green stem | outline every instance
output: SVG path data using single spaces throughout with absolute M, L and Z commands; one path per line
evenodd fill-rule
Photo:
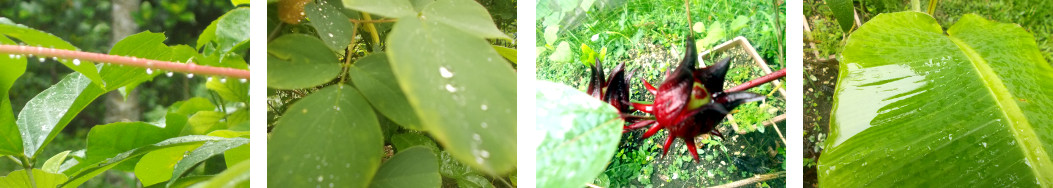
M 928 5 L 928 9 L 927 11 L 929 15 L 933 15 L 934 17 L 935 10 L 939 0 L 930 0 Z
M 27 157 L 22 157 L 23 161 L 21 164 L 26 171 L 28 179 L 30 183 L 33 188 L 36 188 L 37 186 L 35 183 L 35 179 L 33 175 L 33 169 L 31 159 Z

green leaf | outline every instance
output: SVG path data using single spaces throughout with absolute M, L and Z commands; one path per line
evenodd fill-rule
M 249 143 L 249 139 L 245 138 L 230 138 L 232 139 L 227 139 L 215 141 L 209 141 L 184 156 L 175 166 L 168 184 L 170 186 L 180 177 L 192 167 L 195 166 L 203 161 L 233 148 L 241 146 Z
M 487 179 L 479 175 L 475 174 L 470 174 L 472 175 L 465 176 L 464 178 L 458 179 L 457 180 L 458 187 L 465 188 L 490 188 L 495 187 Z
M 433 151 L 426 147 L 413 147 L 400 152 L 387 161 L 381 166 L 369 187 L 376 188 L 382 188 L 389 187 L 393 188 L 410 187 L 440 187 L 442 184 L 441 177 L 438 171 L 438 161 Z
M 723 23 L 718 21 L 713 23 L 712 23 L 706 33 L 706 36 L 702 39 L 699 40 L 696 44 L 698 49 L 707 49 L 713 45 L 717 44 L 719 42 L 724 39 L 725 35 L 725 31 L 723 28 Z
M 207 181 L 197 184 L 193 187 L 214 188 L 242 187 L 248 187 L 248 183 L 250 178 L 250 161 L 246 160 L 233 165 L 215 176 Z
M 237 6 L 241 5 L 245 4 L 243 5 L 248 5 L 250 1 L 248 0 L 231 0 L 232 5 Z
M 373 53 L 356 61 L 351 67 L 348 74 L 356 88 L 365 96 L 375 109 L 388 118 L 403 127 L 415 130 L 423 130 L 421 123 L 399 85 L 388 61 L 388 57 L 383 53 Z
M 13 58 L 8 54 L 0 54 L 0 155 L 13 155 L 17 154 L 23 150 L 21 137 L 17 126 L 9 97 L 9 91 L 15 81 L 25 72 L 27 62 L 25 57 L 21 56 Z M 0 44 L 14 44 L 14 42 L 6 37 L 0 35 Z
M 432 139 L 421 133 L 411 132 L 403 133 L 396 134 L 391 137 L 391 144 L 395 147 L 396 151 L 401 152 L 413 147 L 425 147 L 430 149 L 436 153 L 440 150 L 437 145 Z
M 544 31 L 544 38 L 546 42 L 546 45 L 554 45 L 558 38 L 559 25 L 554 25 L 552 26 L 546 27 Z
M 11 172 L 6 176 L 0 178 L 0 187 L 34 187 L 32 186 L 41 187 L 55 187 L 68 179 L 65 175 L 47 172 L 39 169 L 32 169 L 32 174 L 33 180 L 31 183 L 25 168 Z
M 249 103 L 249 98 L 248 93 L 249 85 L 246 81 L 245 83 L 235 80 L 228 80 L 225 78 L 214 79 L 210 77 L 206 83 L 206 88 L 215 91 L 221 98 L 227 102 L 236 102 Z
M 54 35 L 20 25 L 11 25 L 0 23 L 0 36 L 5 36 L 17 39 L 23 42 L 23 45 L 44 47 L 69 50 L 78 50 L 75 46 Z M 95 64 L 83 61 L 78 65 L 73 64 L 70 59 L 59 59 L 58 61 L 71 69 L 84 75 L 96 84 L 102 85 L 102 79 Z
M 571 53 L 572 53 L 570 47 L 569 43 L 565 41 L 563 41 L 558 44 L 554 52 L 549 56 L 549 60 L 557 62 L 568 62 L 572 60 Z
M 511 61 L 513 64 L 517 63 L 517 53 L 516 49 L 495 45 L 492 45 L 492 46 L 496 52 L 497 52 L 503 57 L 507 60 Z
M 191 151 L 192 151 L 202 145 L 200 144 L 194 144 L 190 145 L 184 145 L 161 149 L 147 153 L 136 163 L 134 171 L 135 175 L 144 186 L 150 186 L 170 180 L 176 163 L 182 159 Z
M 325 83 L 335 78 L 341 70 L 339 62 L 336 55 L 329 50 L 322 41 L 314 37 L 302 34 L 286 34 L 268 43 L 268 76 L 267 74 L 268 87 L 279 89 L 296 89 L 312 87 Z
M 439 0 L 434 3 L 432 3 L 422 11 L 422 15 L 420 19 L 426 22 L 435 22 L 445 24 L 451 27 L 465 32 L 472 35 L 485 38 L 490 38 L 511 39 L 496 27 L 493 20 L 485 8 L 477 2 L 473 0 Z
M 828 0 L 827 4 L 833 13 L 833 16 L 841 27 L 844 33 L 848 33 L 854 25 L 854 9 L 853 0 Z
M 413 5 L 407 0 L 387 0 L 383 1 L 371 0 L 343 0 L 342 2 L 346 8 L 352 9 L 392 18 L 398 18 L 416 15 Z
M 312 2 L 305 5 L 304 10 L 306 17 L 310 20 L 310 24 L 315 28 L 319 37 L 332 51 L 342 55 L 350 43 L 355 31 L 350 21 L 340 10 L 328 3 L 323 0 L 321 4 L 317 4 Z
M 190 126 L 185 127 L 183 131 L 183 135 L 203 135 L 216 130 L 219 130 L 228 128 L 226 122 L 220 122 L 226 115 L 221 112 L 213 111 L 201 111 L 196 113 L 188 119 L 187 125 Z
M 104 160 L 126 151 L 156 143 L 175 136 L 177 136 L 166 131 L 163 127 L 142 122 L 119 122 L 103 125 L 99 125 L 92 128 L 89 132 L 87 138 L 87 145 L 85 155 L 86 159 L 82 162 L 89 163 L 93 163 Z M 135 166 L 134 162 L 121 165 L 117 168 L 124 170 L 132 170 Z M 129 159 L 132 161 L 138 161 L 138 159 Z
M 164 44 L 166 37 L 161 33 L 154 33 L 147 31 L 126 37 L 114 45 L 109 54 L 113 55 L 128 56 L 147 59 L 162 60 L 172 60 L 172 49 Z M 135 86 L 156 76 L 162 74 L 162 71 L 154 71 L 149 75 L 145 68 L 107 64 L 102 66 L 99 72 L 103 78 L 103 87 L 107 91 L 115 90 L 122 87 L 134 88 Z
M 516 86 L 515 73 L 508 63 L 492 49 L 486 40 L 455 29 L 450 26 L 428 20 L 408 19 L 399 19 L 389 36 L 388 57 L 398 81 L 414 109 L 425 129 L 456 158 L 477 169 L 495 174 L 503 174 L 513 169 L 516 163 L 516 147 L 508 147 L 516 144 Z M 441 4 L 437 2 L 431 5 Z
M 382 133 L 376 116 L 364 98 L 352 87 L 346 87 L 341 84 L 326 87 L 301 99 L 289 106 L 282 118 L 278 120 L 270 135 L 267 160 L 268 187 L 304 187 L 327 186 L 331 184 L 352 187 L 366 187 L 379 167 L 383 153 L 383 142 Z
M 79 112 L 96 98 L 106 92 L 96 85 L 93 85 L 91 80 L 79 73 L 71 73 L 51 87 L 43 91 L 29 101 L 19 114 L 16 122 L 23 141 L 24 155 L 32 158 L 66 126 L 72 118 L 76 116 Z
M 215 21 L 218 22 L 215 32 L 215 41 L 218 45 L 217 50 L 224 53 L 231 51 L 231 49 L 238 45 L 249 41 L 249 27 L 250 23 L 249 19 L 250 15 L 249 7 L 242 7 L 240 8 L 236 8 L 226 13 Z
M 62 152 L 53 156 L 46 161 L 45 162 L 41 168 L 41 170 L 44 170 L 45 172 L 54 173 L 61 173 L 60 170 L 60 166 L 65 160 L 67 156 L 70 152 L 69 150 Z
M 966 185 L 984 187 L 1009 185 L 1038 187 L 1053 184 L 1053 126 L 1053 94 L 1053 70 L 1041 55 L 1032 36 L 1018 25 L 993 22 L 973 14 L 965 15 L 945 33 L 936 20 L 924 13 L 912 12 L 880 14 L 850 36 L 844 49 L 831 118 L 831 130 L 818 166 L 820 185 L 855 186 L 915 186 L 944 185 L 948 182 L 958 182 Z
M 463 164 L 454 158 L 446 151 L 441 151 L 439 155 L 441 164 L 440 167 L 440 172 L 442 175 L 444 177 L 456 179 L 461 179 L 473 172 L 471 168 Z
M 536 176 L 539 187 L 556 187 L 564 185 L 584 185 L 594 180 L 602 172 L 616 151 L 624 121 L 619 117 L 619 112 L 610 105 L 592 97 L 585 93 L 565 85 L 544 81 L 538 81 L 536 85 L 537 132 L 544 134 L 537 149 L 537 167 Z
M 155 150 L 178 146 L 196 144 L 201 144 L 208 141 L 214 141 L 227 139 L 231 139 L 229 138 L 216 137 L 197 135 L 191 135 L 168 139 L 154 144 L 137 148 L 124 152 L 100 162 L 94 163 L 82 163 L 72 169 L 80 169 L 72 175 L 70 180 L 64 183 L 61 187 L 68 188 L 77 187 L 88 180 L 117 165 L 127 161 L 130 159 L 138 158 L 143 155 Z
M 741 15 L 739 15 L 732 21 L 730 25 L 732 34 L 733 33 L 736 32 L 748 25 L 749 20 L 750 19 L 745 16 Z

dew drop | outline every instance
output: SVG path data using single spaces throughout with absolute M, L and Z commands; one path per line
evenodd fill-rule
M 331 33 L 328 33 L 329 37 L 333 37 L 335 36 Z
M 324 179 L 325 178 L 321 175 L 320 174 L 317 178 L 318 182 L 322 182 Z
M 338 106 L 334 106 L 333 108 L 335 109 L 333 110 L 340 111 L 340 107 Z
M 193 78 L 194 74 L 193 76 L 193 73 L 188 73 L 187 76 L 187 78 Z
M 488 128 L 488 124 L 486 122 L 482 122 L 481 125 L 482 128 Z
M 40 62 L 45 62 L 46 58 L 44 57 L 40 57 L 38 58 Z M 79 65 L 78 63 L 77 65 Z
M 489 158 L 490 154 L 487 150 L 482 150 L 480 154 L 483 158 Z
M 168 77 L 172 77 L 173 76 L 173 72 L 167 72 L 166 75 Z
M 246 83 L 247 81 L 247 79 L 239 79 L 239 82 L 242 83 Z
M 487 111 L 486 110 L 488 109 L 488 106 L 484 104 L 482 105 L 481 106 L 481 110 Z
M 213 77 L 208 77 L 206 81 L 209 82 L 211 82 L 213 79 Z
M 453 73 L 449 71 L 446 67 L 441 67 L 439 68 L 440 74 L 441 76 L 445 78 L 451 78 L 453 75 Z
M 477 141 L 481 141 L 481 136 L 478 134 L 473 134 L 473 139 Z
M 9 54 L 9 58 L 13 58 L 12 59 L 17 57 L 14 55 L 16 54 Z
M 458 89 L 449 84 L 448 84 L 445 86 L 448 91 L 452 93 L 452 92 L 456 92 L 457 90 Z
M 58 61 L 58 58 L 56 57 L 52 57 L 52 60 L 57 61 Z
M 220 81 L 222 83 L 226 83 L 227 81 L 227 79 L 225 78 L 221 78 Z
M 146 69 L 146 74 L 153 74 L 153 70 L 149 68 Z

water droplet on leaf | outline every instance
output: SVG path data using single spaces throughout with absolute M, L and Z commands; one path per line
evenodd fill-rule
M 439 69 L 440 73 L 441 76 L 445 78 L 451 78 L 453 75 L 453 73 L 448 70 L 448 69 L 444 67 L 440 67 Z

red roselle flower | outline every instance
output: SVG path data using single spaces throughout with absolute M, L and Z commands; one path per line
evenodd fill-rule
M 592 69 L 592 73 L 588 87 L 587 92 L 592 96 L 602 100 L 612 105 L 622 113 L 631 113 L 632 107 L 629 100 L 629 76 L 627 76 L 624 70 L 625 66 L 624 62 L 615 67 L 611 72 L 610 77 L 604 79 L 604 74 L 602 64 L 598 58 L 595 58 L 595 64 L 589 67 Z
M 642 138 L 648 138 L 661 129 L 669 129 L 669 137 L 664 144 L 663 155 L 667 153 L 675 137 L 685 141 L 689 151 L 697 162 L 699 160 L 694 140 L 695 136 L 708 133 L 723 137 L 716 127 L 731 110 L 743 103 L 761 100 L 765 96 L 747 92 L 724 92 L 723 86 L 730 58 L 723 59 L 708 67 L 699 69 L 695 67 L 697 63 L 697 56 L 693 39 L 690 34 L 687 36 L 685 57 L 675 69 L 666 72 L 666 78 L 657 89 L 645 81 L 645 85 L 650 93 L 656 95 L 654 103 L 632 103 L 634 108 L 643 112 L 654 115 L 655 119 L 643 119 L 636 117 L 627 118 L 631 125 L 624 127 L 625 131 L 651 126 L 644 134 Z

